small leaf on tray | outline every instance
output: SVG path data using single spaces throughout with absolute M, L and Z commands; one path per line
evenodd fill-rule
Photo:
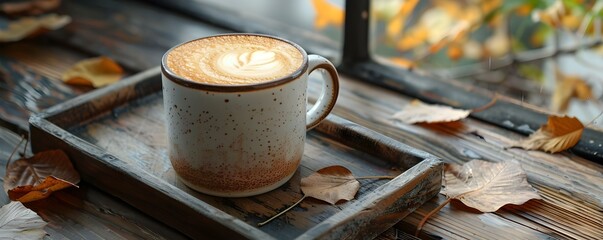
M 360 187 L 360 184 L 352 174 L 351 171 L 344 167 L 336 165 L 337 166 L 331 166 L 321 169 L 309 176 L 301 179 L 301 189 L 305 196 L 315 198 L 329 203 L 334 204 L 340 200 L 352 200 Z
M 20 202 L 14 202 L 14 201 L 0 208 L 0 239 L 42 239 L 46 234 L 44 227 L 48 224 L 34 212 L 26 207 Z
M 67 187 L 74 186 L 81 180 L 78 172 L 74 168 L 66 154 L 61 150 L 51 150 L 38 153 L 30 158 L 20 159 L 9 164 L 7 168 L 4 184 L 4 189 L 8 192 L 10 199 L 25 202 L 33 201 L 48 197 L 51 193 Z
M 62 75 L 62 80 L 66 83 L 74 85 L 80 85 L 91 86 L 96 88 L 105 86 L 116 82 L 121 79 L 124 71 L 115 61 L 107 57 L 102 56 L 96 58 L 86 59 L 78 62 L 74 65 Z

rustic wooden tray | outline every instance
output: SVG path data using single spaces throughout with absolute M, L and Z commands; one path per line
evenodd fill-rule
M 439 192 L 443 162 L 435 157 L 336 116 L 331 115 L 315 129 L 309 132 L 302 164 L 292 179 L 282 187 L 268 193 L 249 198 L 219 198 L 198 193 L 184 186 L 176 177 L 167 157 L 160 75 L 160 68 L 154 68 L 129 78 L 109 87 L 86 94 L 51 108 L 30 118 L 30 133 L 34 152 L 59 148 L 66 151 L 84 180 L 99 187 L 193 238 L 200 238 L 307 239 L 322 238 L 326 239 L 365 238 L 376 236 L 397 222 Z M 360 180 L 361 187 L 354 200 L 333 205 L 312 199 L 305 199 L 300 206 L 261 228 L 257 224 L 289 206 L 302 197 L 299 185 L 300 179 L 323 167 L 331 165 L 342 165 L 350 169 L 355 176 L 382 175 L 398 176 L 391 180 Z

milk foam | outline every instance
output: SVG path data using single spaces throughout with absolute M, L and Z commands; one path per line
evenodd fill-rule
M 178 75 L 187 79 L 203 83 L 226 85 L 244 85 L 264 82 L 286 77 L 300 68 L 303 63 L 303 55 L 295 46 L 283 41 L 267 37 L 244 35 L 232 35 L 200 39 L 182 45 L 174 49 L 168 54 L 167 61 L 168 68 Z

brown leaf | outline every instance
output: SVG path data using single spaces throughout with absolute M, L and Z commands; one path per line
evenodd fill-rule
M 68 84 L 92 86 L 96 88 L 105 86 L 115 82 L 122 78 L 124 70 L 114 61 L 107 57 L 98 57 L 80 61 L 73 66 L 62 75 L 62 80 Z
M 567 111 L 568 106 L 571 99 L 576 98 L 580 100 L 588 100 L 592 98 L 592 92 L 590 87 L 581 77 L 577 76 L 565 75 L 558 71 L 556 71 L 556 75 L 558 79 L 558 83 L 552 96 L 551 106 L 551 110 L 558 112 L 563 112 Z
M 69 187 L 79 187 L 74 184 L 58 178 L 52 176 L 48 176 L 39 184 L 35 185 L 31 185 L 19 186 L 8 191 L 9 198 L 12 200 L 19 201 L 24 203 L 38 200 L 46 198 L 51 194 L 56 191 Z
M 520 205 L 531 199 L 542 199 L 527 181 L 527 177 L 520 164 L 516 161 L 508 161 L 497 163 L 493 163 L 481 160 L 473 160 L 462 165 L 452 164 L 447 164 L 444 174 L 442 194 L 446 195 L 447 197 L 459 200 L 468 206 L 483 212 L 493 212 L 507 204 L 511 204 Z
M 301 190 L 306 196 L 325 201 L 331 204 L 334 204 L 340 200 L 349 200 L 353 199 L 360 187 L 360 184 L 352 174 L 351 171 L 344 167 L 336 165 L 323 168 L 319 170 L 315 173 L 307 177 L 301 179 Z
M 61 0 L 33 0 L 31 1 L 13 2 L 3 3 L 0 7 L 1 11 L 8 15 L 12 16 L 21 15 L 37 15 L 51 11 L 57 8 L 61 4 Z
M 30 158 L 24 159 L 20 159 L 10 164 L 7 169 L 4 184 L 4 188 L 8 193 L 11 200 L 16 200 L 24 202 L 36 200 L 44 198 L 48 196 L 53 192 L 71 186 L 75 186 L 80 180 L 79 173 L 75 170 L 66 154 L 61 150 L 52 150 L 38 153 Z
M 547 124 L 544 124 L 542 127 L 532 134 L 526 139 L 521 140 L 515 145 L 512 147 L 520 147 L 529 150 L 537 149 L 552 153 L 563 151 L 572 147 L 577 144 L 584 129 L 583 125 L 577 118 L 564 116 L 560 117 L 556 116 L 549 116 Z
M 8 28 L 0 31 L 0 42 L 13 42 L 21 40 L 27 37 L 33 36 L 47 31 L 54 30 L 61 28 L 70 22 L 71 22 L 71 18 L 68 16 L 61 16 L 54 14 L 50 14 L 45 16 L 37 18 L 31 17 L 26 17 L 9 23 Z
M 460 120 L 466 118 L 471 112 L 471 110 L 454 109 L 454 108 L 448 106 L 438 105 L 434 105 L 426 104 L 418 100 L 414 100 L 403 109 L 404 110 L 398 112 L 393 115 L 393 119 L 401 121 L 408 124 L 423 123 L 436 123 L 451 122 Z

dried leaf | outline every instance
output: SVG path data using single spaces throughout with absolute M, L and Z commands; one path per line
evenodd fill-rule
M 48 12 L 57 8 L 61 4 L 61 0 L 33 0 L 31 1 L 13 2 L 3 3 L 0 7 L 1 11 L 8 15 L 12 16 L 19 15 L 37 15 Z
M 558 83 L 552 96 L 551 106 L 551 110 L 558 112 L 566 112 L 570 101 L 574 98 L 581 100 L 588 100 L 592 98 L 592 92 L 590 87 L 581 77 L 577 76 L 566 75 L 557 70 L 556 75 L 558 79 Z
M 44 227 L 48 224 L 34 212 L 27 208 L 20 202 L 12 202 L 0 208 L 0 239 L 42 239 L 46 234 Z
M 520 164 L 516 161 L 508 161 L 497 163 L 493 163 L 481 160 L 473 160 L 461 166 L 456 164 L 447 164 L 444 175 L 443 182 L 443 190 L 440 192 L 450 198 L 457 199 L 466 205 L 482 212 L 493 212 L 507 204 L 511 204 L 520 205 L 531 199 L 542 199 L 527 181 L 527 177 Z
M 80 181 L 79 173 L 75 170 L 66 154 L 60 150 L 53 150 L 38 153 L 30 158 L 24 159 L 20 159 L 10 164 L 7 169 L 4 184 L 4 188 L 8 193 L 11 200 L 16 200 L 26 202 L 42 199 L 50 195 L 51 193 L 67 187 L 74 186 Z
M 390 39 L 394 39 L 397 36 L 402 32 L 404 28 L 404 24 L 407 18 L 417 4 L 419 0 L 409 0 L 403 2 L 399 10 L 393 18 L 388 22 L 386 30 L 387 35 Z
M 393 119 L 398 120 L 404 123 L 410 124 L 421 123 L 437 123 L 457 121 L 466 118 L 471 112 L 471 110 L 454 109 L 454 108 L 448 106 L 438 105 L 434 105 L 426 104 L 418 100 L 414 100 L 403 109 L 404 110 L 398 112 L 393 115 Z
M 343 26 L 344 17 L 344 13 L 343 9 L 331 3 L 326 0 L 311 0 L 316 14 L 315 18 L 314 23 L 316 29 L 322 29 L 329 25 L 339 26 Z
M 62 79 L 65 82 L 69 84 L 92 86 L 96 88 L 105 86 L 115 82 L 122 78 L 124 70 L 114 61 L 107 57 L 98 57 L 80 61 L 73 66 L 63 74 Z
M 19 186 L 9 190 L 8 193 L 10 199 L 13 200 L 25 203 L 26 202 L 30 202 L 46 198 L 56 191 L 72 186 L 77 187 L 77 185 L 55 177 L 53 176 L 47 176 L 40 184 L 34 185 L 29 185 Z
M 37 18 L 31 17 L 26 17 L 9 23 L 8 28 L 4 30 L 0 30 L 0 42 L 12 42 L 21 40 L 28 37 L 42 33 L 46 31 L 55 30 L 61 28 L 71 22 L 71 18 L 68 16 L 61 16 L 54 14 L 50 14 L 45 16 Z
M 309 176 L 301 179 L 301 189 L 305 196 L 311 197 L 325 201 L 331 204 L 334 204 L 340 200 L 349 200 L 353 199 L 360 187 L 360 184 L 348 169 L 342 166 L 331 166 L 321 169 Z
M 564 116 L 560 117 L 556 116 L 549 116 L 547 124 L 545 124 L 539 129 L 528 137 L 527 139 L 521 140 L 515 145 L 511 147 L 520 147 L 529 150 L 537 149 L 552 153 L 563 151 L 576 145 L 579 141 L 584 128 L 583 124 L 576 118 Z

